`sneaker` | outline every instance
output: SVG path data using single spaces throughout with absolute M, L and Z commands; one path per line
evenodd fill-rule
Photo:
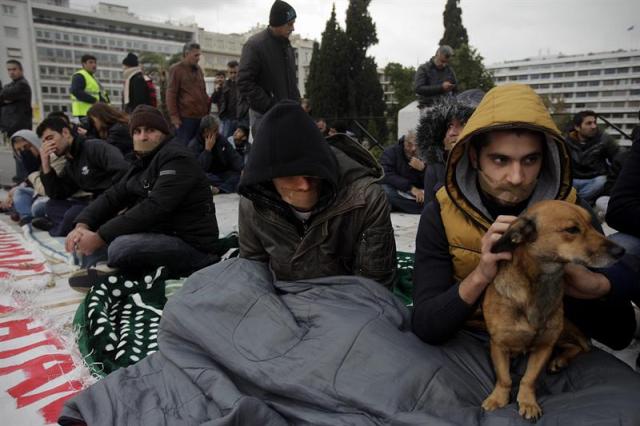
M 31 223 L 32 219 L 32 217 L 28 216 L 21 218 L 18 223 L 20 227 L 21 227 L 30 223 Z
M 75 272 L 69 277 L 68 281 L 71 288 L 77 291 L 85 293 L 89 291 L 92 286 L 104 279 L 104 277 L 118 273 L 118 269 L 109 267 L 106 263 L 100 262 L 96 266 L 84 269 L 81 269 Z
M 33 227 L 44 231 L 48 231 L 53 228 L 54 224 L 51 220 L 45 217 L 39 217 L 32 219 L 31 223 Z

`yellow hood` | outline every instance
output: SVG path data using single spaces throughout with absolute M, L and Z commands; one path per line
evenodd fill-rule
M 562 137 L 541 99 L 529 86 L 520 84 L 510 84 L 493 88 L 486 94 L 465 126 L 448 159 L 445 188 L 452 200 L 481 224 L 488 227 L 493 221 L 479 199 L 476 187 L 476 173 L 469 161 L 467 154 L 469 143 L 473 136 L 493 130 L 516 128 L 525 128 L 542 132 L 546 135 L 547 145 L 545 160 L 536 189 L 531 198 L 531 203 L 544 199 L 565 199 L 571 191 L 571 178 L 570 159 Z

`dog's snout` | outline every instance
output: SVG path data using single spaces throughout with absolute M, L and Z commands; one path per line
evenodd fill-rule
M 607 250 L 608 254 L 612 256 L 613 258 L 618 259 L 622 257 L 625 253 L 625 249 L 622 247 L 616 244 L 611 244 L 608 248 Z

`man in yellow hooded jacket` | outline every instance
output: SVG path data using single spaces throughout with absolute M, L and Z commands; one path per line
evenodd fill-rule
M 511 253 L 491 253 L 490 248 L 517 216 L 530 205 L 543 199 L 556 199 L 579 204 L 589 209 L 577 196 L 571 185 L 570 157 L 559 132 L 540 98 L 526 85 L 513 84 L 494 88 L 487 93 L 464 128 L 448 159 L 444 187 L 439 190 L 434 201 L 426 206 L 422 214 L 417 235 L 414 274 L 414 309 L 412 321 L 413 331 L 426 343 L 440 344 L 453 338 L 476 310 L 486 287 L 496 277 L 498 260 L 510 259 Z M 570 264 L 566 266 L 565 313 L 585 334 L 615 349 L 625 348 L 633 337 L 635 326 L 634 311 L 623 289 L 638 285 L 632 281 L 638 278 L 633 269 L 621 270 L 625 265 L 608 270 L 591 271 L 581 266 Z M 601 229 L 595 220 L 593 225 Z

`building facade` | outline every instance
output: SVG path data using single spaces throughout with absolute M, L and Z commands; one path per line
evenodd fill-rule
M 495 64 L 487 67 L 494 74 L 494 80 L 497 85 L 516 82 L 530 85 L 538 94 L 547 96 L 554 104 L 564 104 L 564 112 L 571 114 L 584 110 L 593 110 L 629 134 L 638 121 L 638 111 L 640 111 L 640 50 L 619 50 L 614 52 L 593 53 L 578 55 L 561 55 L 532 58 Z M 607 127 L 608 133 L 625 145 L 631 142 L 612 129 Z
M 0 60 L 15 58 L 23 63 L 26 76 L 33 88 L 34 120 L 38 121 L 51 111 L 70 111 L 71 101 L 69 92 L 71 77 L 81 66 L 80 58 L 85 54 L 91 54 L 97 58 L 97 78 L 109 94 L 112 105 L 120 107 L 123 86 L 122 61 L 129 51 L 141 56 L 147 54 L 158 54 L 166 60 L 181 50 L 185 42 L 197 39 L 197 29 L 195 25 L 188 27 L 143 20 L 130 13 L 127 7 L 99 2 L 95 7 L 86 9 L 70 8 L 68 0 L 34 0 L 30 1 L 0 0 L 1 11 L 15 14 L 10 22 L 2 16 L 2 32 L 15 35 L 14 27 L 18 28 L 17 37 L 4 37 L 1 45 Z

